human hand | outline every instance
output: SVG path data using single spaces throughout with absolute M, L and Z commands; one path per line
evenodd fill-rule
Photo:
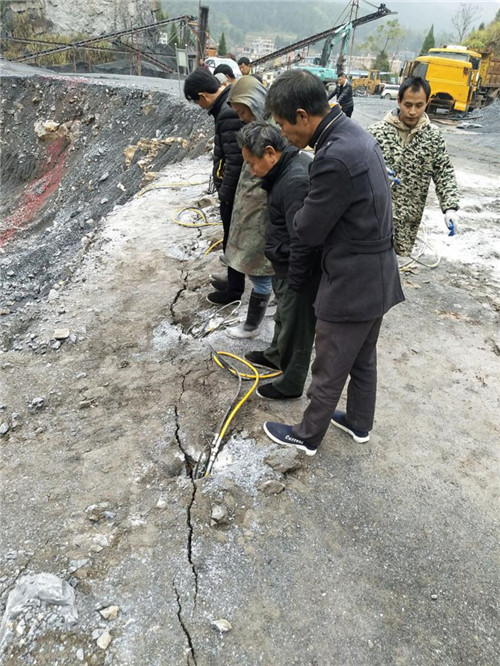
M 449 237 L 454 235 L 458 232 L 457 226 L 459 219 L 459 213 L 457 210 L 449 209 L 445 212 L 445 223 L 449 231 Z

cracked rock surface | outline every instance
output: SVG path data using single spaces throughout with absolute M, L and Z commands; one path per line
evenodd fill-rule
M 235 380 L 212 363 L 211 348 L 238 353 L 265 348 L 272 335 L 272 318 L 266 317 L 260 338 L 250 342 L 229 340 L 221 329 L 199 338 L 189 332 L 194 324 L 214 317 L 214 308 L 205 301 L 210 273 L 222 272 L 218 253 L 204 253 L 220 235 L 220 228 L 187 229 L 174 223 L 175 212 L 204 198 L 204 211 L 214 220 L 217 212 L 207 192 L 211 158 L 205 153 L 160 170 L 153 189 L 106 214 L 87 249 L 52 299 L 43 297 L 33 308 L 24 303 L 0 320 L 4 329 L 20 331 L 14 345 L 7 342 L 0 356 L 0 405 L 2 481 L 0 552 L 0 616 L 5 612 L 9 594 L 24 575 L 53 574 L 74 589 L 77 622 L 67 623 L 56 606 L 33 598 L 13 620 L 0 660 L 5 664 L 185 665 L 203 666 L 413 664 L 498 663 L 498 513 L 495 501 L 500 373 L 498 358 L 498 266 L 493 255 L 500 236 L 493 161 L 470 165 L 454 146 L 460 135 L 449 132 L 467 214 L 458 237 L 447 238 L 434 196 L 429 197 L 428 232 L 444 257 L 435 271 L 418 267 L 402 278 L 408 300 L 386 317 L 379 347 L 379 393 L 375 427 L 368 444 L 358 444 L 332 427 L 314 459 L 284 451 L 262 434 L 264 420 L 298 421 L 308 399 L 282 404 L 251 397 L 237 414 L 210 476 L 199 480 L 193 472 L 200 453 L 212 441 L 235 390 Z M 355 113 L 368 121 L 383 116 L 383 100 L 359 100 Z M 60 328 L 70 335 L 56 341 L 50 337 Z

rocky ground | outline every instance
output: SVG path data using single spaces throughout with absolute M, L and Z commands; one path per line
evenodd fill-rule
M 260 430 L 263 420 L 298 421 L 307 399 L 279 405 L 252 396 L 237 414 L 211 476 L 197 481 L 193 468 L 204 446 L 211 442 L 236 389 L 236 380 L 211 362 L 211 348 L 239 353 L 265 346 L 273 331 L 270 317 L 257 341 L 234 343 L 220 329 L 199 338 L 202 322 L 218 323 L 205 299 L 210 273 L 221 270 L 217 252 L 204 253 L 221 234 L 218 226 L 190 229 L 175 223 L 179 209 L 199 204 L 213 222 L 217 213 L 208 191 L 211 157 L 204 151 L 211 125 L 201 126 L 199 113 L 179 100 L 175 88 L 151 91 L 108 79 L 72 84 L 64 99 L 62 77 L 23 80 L 18 71 L 4 77 L 3 150 L 8 159 L 2 247 L 2 332 L 0 416 L 2 462 L 0 638 L 3 664 L 232 665 L 492 664 L 498 662 L 498 423 L 500 339 L 498 333 L 500 258 L 497 107 L 484 111 L 475 129 L 443 124 L 464 198 L 458 236 L 448 237 L 434 195 L 430 196 L 426 220 L 431 248 L 421 258 L 430 263 L 443 256 L 437 269 L 416 265 L 402 275 L 407 300 L 388 314 L 379 347 L 379 395 L 375 427 L 369 444 L 359 445 L 332 428 L 315 458 L 308 459 L 270 443 Z M 36 121 L 70 126 L 53 158 L 63 175 L 32 216 L 25 214 L 22 197 L 54 169 L 45 169 L 47 138 L 36 136 Z M 124 152 L 131 145 L 174 136 L 179 142 L 164 145 L 141 169 L 142 148 L 127 168 Z M 357 100 L 354 118 L 365 125 L 381 117 L 391 104 L 379 99 Z M 80 122 L 95 114 L 98 130 L 78 133 L 67 111 L 72 103 L 81 109 Z M 44 113 L 31 106 L 35 95 L 43 96 Z

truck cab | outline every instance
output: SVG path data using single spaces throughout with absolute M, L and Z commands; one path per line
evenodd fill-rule
M 431 91 L 430 110 L 441 109 L 460 111 L 465 111 L 482 106 L 491 102 L 498 94 L 500 87 L 499 67 L 500 60 L 489 53 L 483 53 L 477 52 L 460 45 L 451 45 L 438 48 L 430 49 L 427 54 L 419 57 L 414 61 L 406 62 L 402 71 L 403 79 L 407 76 L 418 76 L 424 78 L 430 83 Z
M 461 111 L 467 111 L 474 92 L 475 74 L 471 63 L 454 59 L 428 55 L 417 58 L 411 71 L 411 75 L 423 78 L 429 82 L 431 89 L 431 95 L 430 104 L 431 110 L 441 109 Z

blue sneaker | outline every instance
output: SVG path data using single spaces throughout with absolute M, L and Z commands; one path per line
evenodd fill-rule
M 317 448 L 311 445 L 305 441 L 293 435 L 292 426 L 274 422 L 265 422 L 263 428 L 268 437 L 275 442 L 290 447 L 294 447 L 310 456 L 316 455 Z
M 346 421 L 346 414 L 341 411 L 335 411 L 331 421 L 332 424 L 347 433 L 353 438 L 355 442 L 360 443 L 364 443 L 369 441 L 369 432 L 356 429 L 348 425 Z

